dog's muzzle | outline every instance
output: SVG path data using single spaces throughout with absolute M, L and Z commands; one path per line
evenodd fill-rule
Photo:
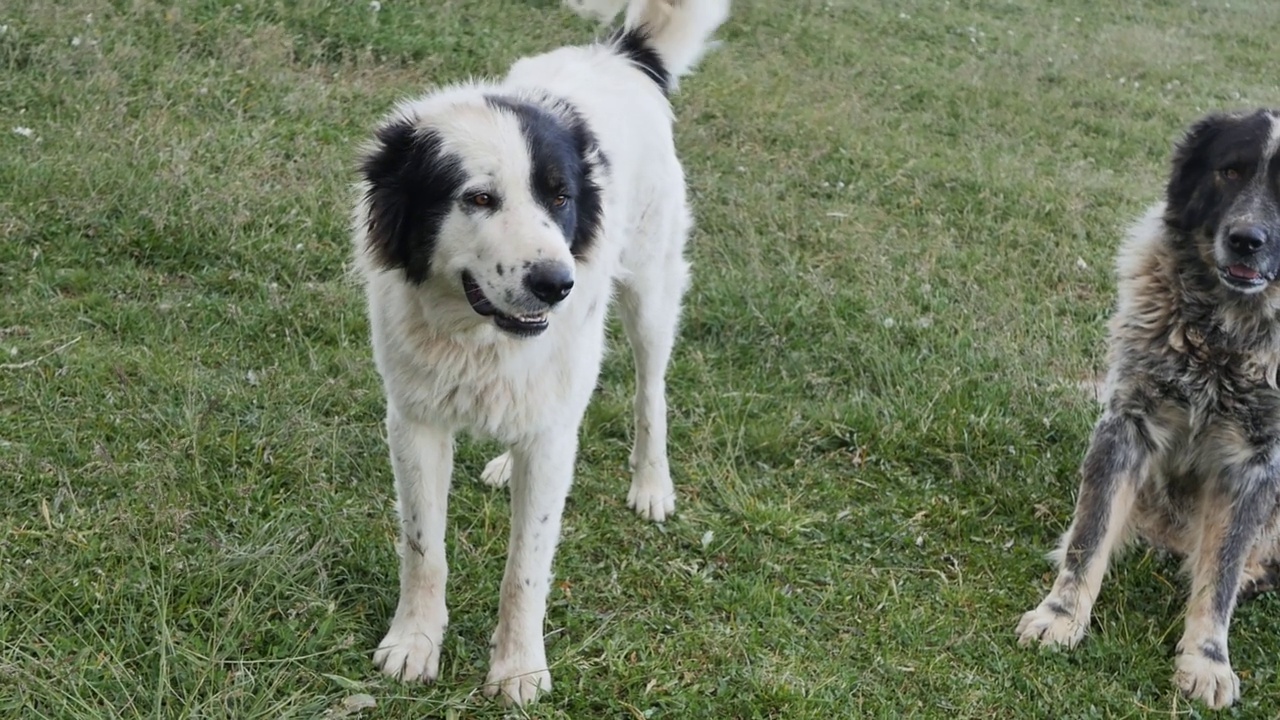
M 1243 291 L 1257 290 L 1275 279 L 1276 251 L 1271 233 L 1265 227 L 1258 225 L 1242 225 L 1230 229 L 1223 243 L 1229 257 L 1226 263 L 1220 265 L 1218 269 L 1220 277 L 1226 286 Z
M 473 310 L 481 316 L 492 317 L 499 328 L 512 334 L 524 337 L 531 337 L 542 333 L 548 328 L 546 312 L 528 314 L 516 316 L 503 313 L 491 302 L 469 272 L 463 272 L 461 280 L 465 295 Z

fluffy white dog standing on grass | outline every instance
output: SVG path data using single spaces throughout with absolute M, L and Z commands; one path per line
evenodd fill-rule
M 542 630 L 564 502 L 572 480 L 579 427 L 597 379 L 603 352 L 606 313 L 615 290 L 636 366 L 635 430 L 629 503 L 642 517 L 661 522 L 675 510 L 666 450 L 665 370 L 673 347 L 688 269 L 682 253 L 690 226 L 683 174 L 674 149 L 668 93 L 705 52 L 711 35 L 727 16 L 729 0 L 631 0 L 623 27 L 607 40 L 519 60 L 503 81 L 449 86 L 400 105 L 382 123 L 361 161 L 361 197 L 353 217 L 356 266 L 366 286 L 374 358 L 387 394 L 387 428 L 403 535 L 398 608 L 373 660 L 388 675 L 426 681 L 436 680 L 447 621 L 445 533 L 454 433 L 464 431 L 495 438 L 508 449 L 482 473 L 486 483 L 511 486 L 511 534 L 485 691 L 522 705 L 551 688 Z M 567 0 L 577 11 L 608 18 L 621 9 L 621 0 Z

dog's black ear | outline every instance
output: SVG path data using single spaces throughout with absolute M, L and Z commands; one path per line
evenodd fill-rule
M 609 161 L 601 149 L 595 136 L 586 125 L 579 120 L 570 127 L 576 152 L 583 170 L 582 183 L 576 205 L 577 215 L 573 236 L 570 243 L 570 251 L 577 260 L 585 259 L 598 236 L 602 225 L 603 203 L 602 191 L 604 178 L 609 174 Z
M 386 269 L 402 269 L 410 281 L 421 282 L 427 277 L 437 235 L 464 179 L 460 161 L 444 151 L 440 136 L 429 129 L 420 128 L 408 120 L 401 118 L 386 123 L 376 132 L 374 145 L 361 161 L 359 171 L 365 183 L 366 227 L 367 248 L 378 265 Z
M 1212 177 L 1213 168 L 1211 161 L 1210 149 L 1216 139 L 1237 120 L 1229 115 L 1216 114 L 1204 117 L 1195 123 L 1176 146 L 1172 158 L 1170 178 L 1166 190 L 1166 221 L 1181 230 L 1187 231 L 1203 225 L 1208 213 L 1212 211 L 1215 193 Z

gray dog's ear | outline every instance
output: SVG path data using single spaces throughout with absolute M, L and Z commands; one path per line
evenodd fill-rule
M 1199 224 L 1195 219 L 1203 216 L 1207 203 L 1211 202 L 1213 193 L 1211 183 L 1207 186 L 1205 181 L 1211 181 L 1210 147 L 1219 136 L 1238 121 L 1238 116 L 1226 114 L 1213 114 L 1196 121 L 1176 146 L 1172 156 L 1170 177 L 1166 190 L 1166 220 L 1181 230 L 1191 230 Z
M 410 281 L 421 282 L 428 276 L 432 251 L 441 225 L 465 178 L 460 160 L 444 151 L 438 133 L 420 128 L 407 118 L 397 117 L 388 121 L 376 131 L 374 143 L 364 154 L 359 169 L 364 183 L 365 231 L 368 251 L 383 269 L 403 269 Z

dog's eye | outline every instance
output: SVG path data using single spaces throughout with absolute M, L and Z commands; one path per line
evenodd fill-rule
M 469 201 L 474 205 L 480 207 L 487 207 L 493 204 L 493 199 L 491 195 L 487 193 L 477 193 L 469 197 Z
M 567 203 L 569 199 L 566 195 L 562 194 L 558 194 L 553 200 L 553 206 L 557 208 L 564 207 Z
M 1226 168 L 1220 171 L 1221 176 L 1226 180 L 1232 182 L 1239 180 L 1241 176 L 1240 172 L 1237 168 L 1232 167 Z

